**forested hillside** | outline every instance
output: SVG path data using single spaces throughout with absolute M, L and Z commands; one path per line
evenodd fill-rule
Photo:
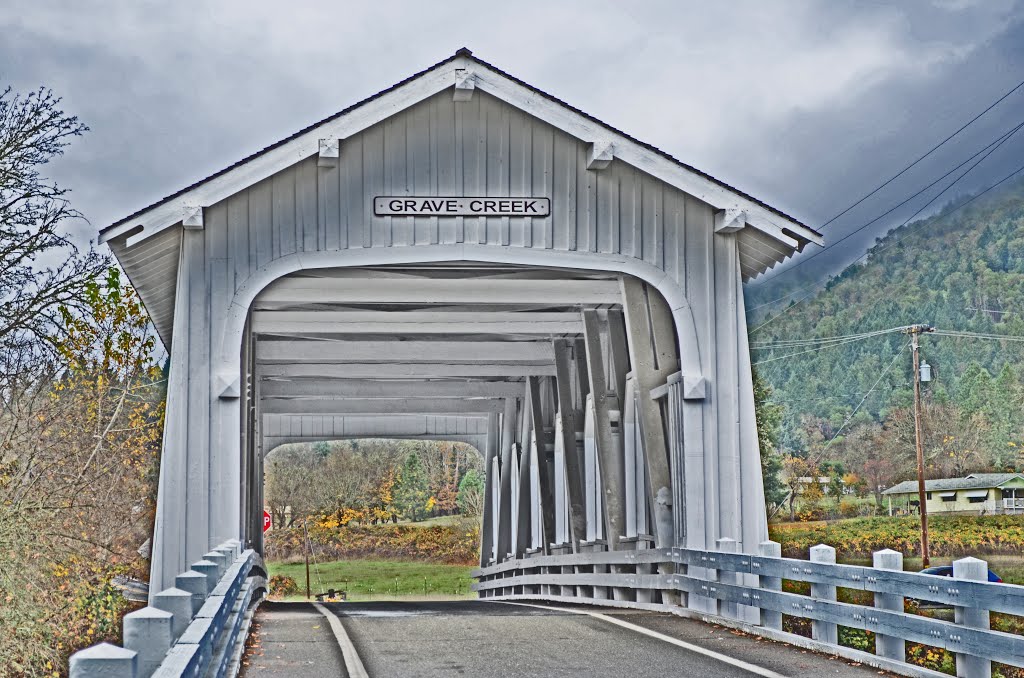
M 921 338 L 921 357 L 933 367 L 934 380 L 924 388 L 930 475 L 1022 468 L 1021 446 L 1024 441 L 1024 226 L 1024 180 L 997 192 L 992 192 L 962 207 L 950 204 L 940 214 L 893 231 L 878 239 L 866 258 L 829 281 L 825 288 L 806 299 L 794 294 L 788 306 L 765 307 L 769 314 L 750 317 L 752 351 L 756 369 L 773 390 L 770 401 L 782 406 L 781 451 L 816 461 L 838 461 L 858 473 L 872 490 L 906 472 L 913 426 L 907 426 L 912 395 L 912 371 L 908 337 L 900 331 L 830 342 L 806 343 L 809 339 L 849 336 L 924 322 L 941 330 L 1008 336 L 1018 341 L 926 335 Z M 772 298 L 773 290 L 756 288 L 747 292 L 750 309 Z M 886 471 L 869 480 L 871 464 L 887 466 Z

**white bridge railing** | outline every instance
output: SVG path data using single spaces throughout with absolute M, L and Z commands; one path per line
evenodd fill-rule
M 70 658 L 70 678 L 218 678 L 236 675 L 257 590 L 267 586 L 262 577 L 252 572 L 259 558 L 253 550 L 241 551 L 239 542 L 232 540 L 206 554 L 186 572 L 176 577 L 175 587 L 156 593 L 149 606 L 126 615 L 123 624 L 124 647 L 103 643 L 78 651 Z
M 835 564 L 835 549 L 822 545 L 811 548 L 811 561 L 783 558 L 778 543 L 763 542 L 759 556 L 735 553 L 735 541 L 722 539 L 719 551 L 679 549 L 589 552 L 566 555 L 536 556 L 506 561 L 474 571 L 479 597 L 491 600 L 527 599 L 653 609 L 711 621 L 790 643 L 840 655 L 909 676 L 945 676 L 906 662 L 906 641 L 946 649 L 956 654 L 957 676 L 990 677 L 992 661 L 1024 668 L 1024 636 L 990 630 L 989 611 L 1024 615 L 1024 587 L 989 582 L 987 563 L 971 557 L 955 562 L 953 578 L 902 571 L 902 554 L 889 550 L 875 553 L 874 567 Z M 877 633 L 875 654 L 838 645 L 839 625 Z M 905 597 L 945 605 L 955 609 L 955 622 L 904 612 Z M 836 602 L 836 587 L 873 592 L 874 606 Z M 782 614 L 811 621 L 812 638 L 782 631 Z M 810 596 L 782 591 L 782 579 L 810 583 Z

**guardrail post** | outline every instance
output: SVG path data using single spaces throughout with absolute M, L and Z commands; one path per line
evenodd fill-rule
M 722 616 L 729 618 L 738 618 L 738 609 L 736 603 L 724 601 L 717 601 L 718 613 Z M 737 544 L 736 540 L 729 538 L 721 538 L 716 541 L 718 551 L 729 553 L 737 553 Z M 716 571 L 718 582 L 729 585 L 737 585 L 737 574 L 733 571 L 720 569 Z
M 208 585 L 207 590 L 212 591 L 218 584 L 221 574 L 220 568 L 218 563 L 204 559 L 198 561 L 191 566 L 191 570 L 195 571 L 206 576 L 208 580 Z
M 838 626 L 834 623 L 812 620 L 812 638 L 818 641 L 834 645 L 838 645 Z M 836 553 L 834 547 L 822 544 L 810 547 L 810 562 L 836 564 Z M 811 583 L 811 597 L 818 600 L 831 601 L 836 601 L 836 587 L 828 584 L 819 584 Z
M 194 615 L 202 606 L 207 596 L 212 589 L 206 575 L 190 570 L 175 577 L 175 587 L 182 590 L 187 591 L 192 594 L 192 614 Z
M 69 672 L 70 678 L 137 678 L 137 652 L 106 643 L 101 643 L 78 651 L 69 658 Z
M 782 630 L 782 612 L 761 608 L 760 613 L 760 623 L 762 627 L 778 630 Z M 759 544 L 759 555 L 768 558 L 781 558 L 781 544 L 773 541 L 764 541 Z M 759 585 L 761 589 L 773 591 L 781 591 L 782 580 L 778 577 L 759 576 Z
M 984 658 L 957 652 L 956 659 L 957 676 L 963 678 L 990 678 L 992 674 L 991 662 Z M 988 581 L 988 569 L 987 562 L 973 557 L 967 557 L 953 562 L 953 578 L 958 579 L 978 581 Z M 955 606 L 955 622 L 968 628 L 990 630 L 990 615 L 988 609 Z
M 899 637 L 876 634 L 876 655 L 902 662 L 906 661 L 905 646 L 905 640 Z M 903 554 L 890 549 L 873 552 L 873 567 L 880 570 L 903 571 Z M 875 592 L 874 597 L 874 606 L 879 609 L 904 613 L 904 597 L 898 594 Z
M 172 632 L 175 639 L 181 636 L 192 619 L 192 594 L 177 588 L 171 588 L 160 592 L 153 596 L 153 607 L 166 611 L 173 615 L 172 626 Z
M 208 561 L 216 564 L 217 568 L 217 580 L 221 577 L 227 569 L 230 564 L 228 557 L 224 553 L 214 550 L 203 555 L 202 560 Z
M 149 678 L 158 668 L 174 641 L 172 630 L 173 614 L 154 607 L 146 607 L 125 615 L 123 622 L 124 647 L 138 654 L 137 678 Z

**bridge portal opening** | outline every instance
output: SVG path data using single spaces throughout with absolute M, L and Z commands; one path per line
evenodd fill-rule
M 317 462 L 317 453 L 353 459 L 352 448 L 394 451 L 438 441 L 479 451 L 476 472 L 481 478 L 479 560 L 482 566 L 509 558 L 586 548 L 649 548 L 657 543 L 658 511 L 665 513 L 670 500 L 650 489 L 670 487 L 665 401 L 652 398 L 650 391 L 679 369 L 678 340 L 669 305 L 653 287 L 622 273 L 473 262 L 456 262 L 306 270 L 277 279 L 253 300 L 243 341 L 244 360 L 250 376 L 244 397 L 249 418 L 242 461 L 250 479 L 245 488 L 248 544 L 268 555 L 262 532 L 263 509 L 268 509 L 274 521 L 288 526 L 298 514 L 311 515 L 311 501 L 298 498 L 288 510 L 277 493 L 297 490 L 283 472 L 297 461 Z M 329 523 L 395 522 L 419 511 L 406 501 L 404 510 L 390 511 L 381 503 L 370 516 L 353 506 L 335 506 Z M 674 528 L 669 514 L 660 527 L 670 534 Z

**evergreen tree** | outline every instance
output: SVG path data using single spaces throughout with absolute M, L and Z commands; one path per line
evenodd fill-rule
M 402 516 L 416 522 L 423 518 L 426 511 L 429 497 L 429 484 L 420 459 L 416 452 L 412 452 L 406 458 L 401 469 L 395 493 L 395 503 Z

